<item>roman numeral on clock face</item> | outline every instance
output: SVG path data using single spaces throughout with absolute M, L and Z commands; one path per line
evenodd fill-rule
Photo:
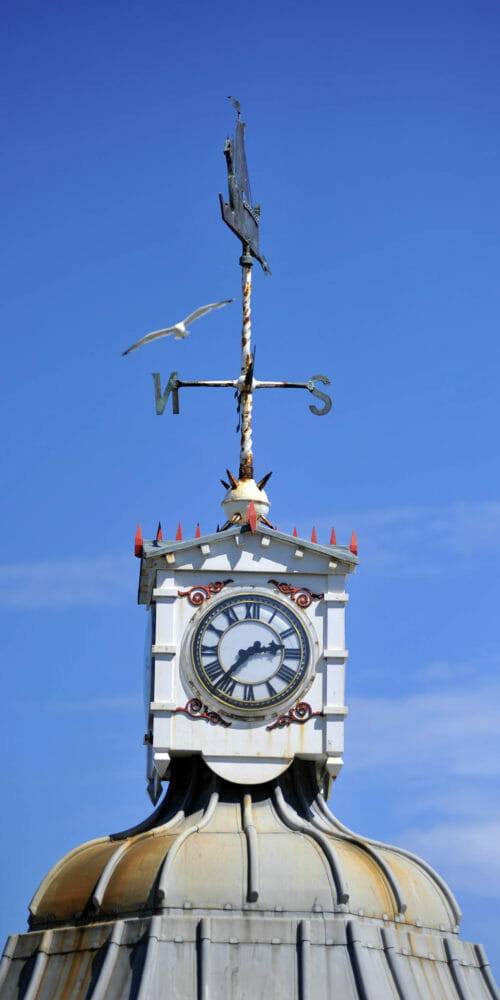
M 221 678 L 224 678 L 225 672 L 217 660 L 215 660 L 205 666 L 204 668 L 207 675 L 214 684 L 218 684 Z
M 294 679 L 295 675 L 294 671 L 288 667 L 284 664 L 282 664 L 277 672 L 277 677 L 284 681 L 288 684 Z
M 230 697 L 233 693 L 234 689 L 236 685 L 236 681 L 233 677 L 226 673 L 223 677 L 218 683 L 218 689 L 223 692 L 228 694 Z
M 284 658 L 292 660 L 299 660 L 301 656 L 301 649 L 297 647 L 293 647 L 289 648 L 285 647 L 284 652 Z
M 295 630 L 291 627 L 290 627 L 279 633 L 282 640 L 293 634 Z
M 229 605 L 228 607 L 223 609 L 222 613 L 226 618 L 229 625 L 233 624 L 239 620 L 238 616 L 233 606 Z
M 260 605 L 257 603 L 245 603 L 245 619 L 260 619 Z
M 217 645 L 212 645 L 202 644 L 201 649 L 201 656 L 213 656 L 217 654 Z
M 246 684 L 245 686 L 244 684 L 243 700 L 248 701 L 255 701 L 255 697 L 252 685 Z
M 209 629 L 213 631 L 218 637 L 222 636 L 224 630 L 222 629 L 217 628 L 213 623 L 209 623 L 207 626 L 207 630 Z

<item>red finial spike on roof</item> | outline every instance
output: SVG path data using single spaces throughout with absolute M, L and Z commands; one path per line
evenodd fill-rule
M 181 523 L 179 522 L 177 531 L 176 536 L 176 540 L 178 541 L 182 540 L 182 534 Z
M 352 553 L 357 556 L 358 554 L 358 545 L 356 535 L 354 529 L 353 531 L 349 548 Z
M 335 545 L 337 544 L 335 530 L 333 526 L 331 530 L 330 545 Z
M 317 538 L 315 526 L 313 526 L 311 537 L 311 541 L 314 543 L 317 543 Z
M 275 532 L 276 531 L 278 530 L 277 525 L 275 525 L 274 528 Z
M 257 520 L 255 505 L 252 499 L 249 504 L 247 517 L 247 521 L 250 527 L 252 534 L 255 532 Z
M 219 533 L 220 529 L 219 524 L 217 524 L 216 531 L 216 533 Z
M 200 526 L 198 522 L 196 529 L 195 537 L 197 538 L 201 537 L 201 535 Z
M 298 537 L 297 530 L 296 526 L 295 528 L 294 526 L 293 533 L 293 537 Z
M 162 530 L 161 526 L 161 522 L 159 522 L 156 537 L 156 541 L 159 541 L 163 540 Z
M 136 557 L 141 557 L 143 548 L 143 538 L 142 534 L 141 525 L 139 524 L 136 531 L 134 553 Z

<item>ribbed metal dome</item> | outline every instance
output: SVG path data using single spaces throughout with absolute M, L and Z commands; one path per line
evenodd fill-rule
M 339 907 L 352 914 L 455 932 L 461 915 L 451 891 L 431 868 L 408 853 L 355 836 L 338 822 L 328 809 L 315 777 L 314 765 L 297 761 L 287 774 L 271 784 L 246 790 L 217 778 L 195 757 L 193 763 L 177 760 L 175 775 L 165 800 L 145 824 L 121 834 L 90 841 L 65 856 L 45 877 L 30 906 L 32 929 L 75 920 L 95 921 L 168 908 L 199 907 L 202 899 L 204 909 L 257 909 L 284 912 L 337 912 Z
M 327 807 L 312 763 L 296 761 L 286 773 L 270 784 L 246 789 L 216 778 L 198 758 L 175 760 L 168 794 L 154 814 L 142 825 L 118 835 L 92 840 L 66 855 L 47 875 L 31 903 L 30 933 L 9 939 L 2 968 L 1 1000 L 16 998 L 96 1000 L 101 997 L 152 999 L 164 993 L 187 1000 L 197 997 L 258 998 L 388 998 L 499 998 L 482 949 L 457 940 L 460 912 L 451 891 L 430 867 L 405 851 L 356 836 L 334 818 Z

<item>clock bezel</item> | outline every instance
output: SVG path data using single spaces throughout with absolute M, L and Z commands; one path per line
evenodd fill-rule
M 248 585 L 226 590 L 223 596 L 200 607 L 192 617 L 185 632 L 181 650 L 181 669 L 184 677 L 191 690 L 208 705 L 220 713 L 240 721 L 250 721 L 275 718 L 290 706 L 297 703 L 304 695 L 314 680 L 319 656 L 317 639 L 311 621 L 305 611 L 267 590 Z M 252 702 L 235 699 L 218 690 L 204 672 L 203 665 L 197 664 L 196 645 L 201 646 L 203 635 L 210 621 L 216 618 L 228 605 L 243 602 L 246 597 L 252 601 L 277 607 L 294 628 L 299 636 L 304 653 L 293 681 L 273 697 Z M 224 636 L 231 626 L 224 630 Z

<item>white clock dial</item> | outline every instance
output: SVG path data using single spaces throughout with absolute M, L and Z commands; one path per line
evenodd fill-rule
M 276 708 L 295 700 L 309 674 L 312 661 L 312 645 L 304 614 L 270 594 L 250 590 L 231 594 L 207 607 L 197 618 L 192 631 L 189 652 L 190 672 L 193 676 L 197 689 L 208 695 L 233 714 L 247 717 L 257 714 L 276 714 Z

